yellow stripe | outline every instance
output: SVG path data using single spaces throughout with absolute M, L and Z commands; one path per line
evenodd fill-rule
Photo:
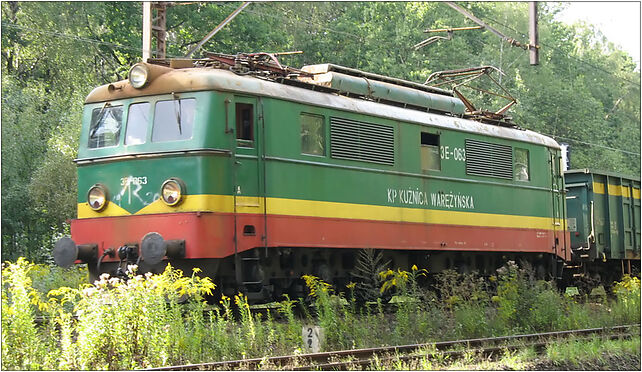
M 626 186 L 620 186 L 620 193 L 622 197 L 626 197 L 629 198 L 631 197 L 630 188 Z
M 532 217 L 468 212 L 435 210 L 367 205 L 303 200 L 268 198 L 268 214 L 273 214 L 335 218 L 357 219 L 417 223 L 432 223 L 456 225 L 499 227 L 551 229 L 553 219 L 544 217 Z
M 521 228 L 552 229 L 552 219 L 547 217 L 536 217 L 454 211 L 435 210 L 330 202 L 277 198 L 267 198 L 267 214 L 303 216 L 327 218 L 355 219 L 400 222 L 425 223 L 474 226 Z M 234 197 L 223 195 L 187 195 L 182 203 L 175 207 L 170 207 L 158 200 L 138 211 L 135 215 L 199 211 L 208 212 L 230 213 L 234 211 Z M 112 203 L 103 211 L 99 213 L 93 211 L 84 202 L 78 205 L 78 218 L 85 218 L 130 215 L 127 211 Z M 259 214 L 264 212 L 263 198 L 255 197 L 236 197 L 237 213 Z
M 630 187 L 618 185 L 608 184 L 608 194 L 612 196 L 616 196 L 631 197 L 631 191 Z M 593 192 L 600 194 L 605 194 L 605 187 L 603 183 L 593 182 Z M 640 189 L 633 188 L 633 198 L 640 199 Z
M 110 216 L 124 216 L 131 214 L 126 210 L 112 202 L 109 202 L 103 211 L 97 212 L 90 208 L 88 203 L 79 203 L 77 206 L 77 210 L 78 218 L 92 218 Z
M 153 202 L 135 213 L 137 215 L 148 214 L 184 212 L 201 211 L 213 211 L 221 213 L 233 213 L 233 196 L 225 195 L 185 195 L 183 201 L 178 205 L 174 207 L 168 206 L 160 199 Z
M 596 193 L 600 194 L 604 194 L 605 192 L 604 184 L 603 183 L 593 182 L 593 192 Z
M 134 214 L 136 215 L 202 211 L 207 212 L 230 213 L 234 213 L 234 197 L 229 195 L 186 195 L 184 200 L 178 205 L 173 207 L 167 205 L 159 199 L 146 206 Z M 132 215 L 129 212 L 112 202 L 110 202 L 104 210 L 100 212 L 95 212 L 85 203 L 78 203 L 78 218 L 88 218 Z M 238 213 L 262 213 L 264 209 L 263 206 L 263 198 L 238 196 L 236 199 Z

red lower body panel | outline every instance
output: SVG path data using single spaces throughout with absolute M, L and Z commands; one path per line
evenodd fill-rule
M 119 247 L 126 244 L 140 243 L 143 237 L 150 232 L 157 232 L 166 240 L 185 240 L 185 258 L 191 259 L 206 258 L 223 258 L 234 254 L 234 214 L 198 213 L 189 213 L 160 214 L 97 218 L 87 219 L 77 219 L 72 221 L 71 228 L 72 238 L 76 244 L 98 244 L 100 256 L 105 249 Z M 255 236 L 243 236 L 239 241 L 239 249 L 243 250 L 262 245 L 261 237 L 262 231 L 257 228 Z M 241 236 L 245 225 L 258 225 L 263 223 L 264 219 L 261 215 L 246 215 L 237 217 L 237 223 L 240 227 Z
M 531 229 L 421 224 L 364 220 L 354 220 L 274 215 L 265 217 L 259 214 L 240 214 L 236 216 L 238 251 L 264 246 L 264 225 L 267 221 L 267 246 L 346 248 L 409 249 L 510 252 L 555 253 L 568 260 L 571 256 L 562 251 L 563 244 L 570 240 L 560 231 Z M 126 244 L 139 243 L 148 232 L 157 232 L 166 240 L 185 240 L 186 258 L 224 258 L 234 254 L 234 231 L 235 219 L 233 214 L 199 213 L 176 213 L 172 214 L 140 215 L 73 220 L 71 225 L 72 237 L 76 244 L 98 244 L 100 254 L 109 247 L 117 248 Z M 554 249 L 558 238 L 558 252 Z
M 566 256 L 562 250 L 564 242 L 564 232 L 560 231 L 531 229 L 446 225 L 355 220 L 284 216 L 269 216 L 267 220 L 268 228 L 268 238 L 271 246 L 335 247 L 344 248 L 406 249 L 413 250 L 425 249 L 474 251 L 555 253 L 555 239 L 558 238 L 558 255 L 562 257 Z

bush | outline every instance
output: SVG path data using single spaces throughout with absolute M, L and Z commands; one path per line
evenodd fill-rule
M 39 304 L 41 309 L 44 304 L 40 294 L 32 286 L 32 281 L 28 274 L 34 269 L 34 265 L 21 257 L 14 263 L 8 262 L 2 265 L 2 368 L 23 370 L 44 369 L 48 367 L 42 363 L 46 358 L 47 353 L 55 353 L 55 348 L 48 351 L 48 344 L 44 342 L 36 327 L 35 315 Z
M 106 274 L 101 275 L 95 286 L 82 290 L 67 288 L 52 292 L 53 295 L 75 295 L 79 298 L 74 309 L 78 318 L 76 330 L 77 369 L 131 369 L 165 364 L 169 361 L 181 361 L 183 353 L 202 341 L 195 333 L 188 334 L 188 329 L 183 321 L 183 310 L 189 311 L 190 307 L 184 308 L 178 303 L 187 295 L 190 303 L 203 301 L 203 295 L 210 293 L 214 286 L 209 278 L 202 279 L 196 276 L 188 278 L 182 276 L 182 271 L 174 269 L 169 264 L 162 275 L 131 276 L 128 280 L 111 278 Z
M 60 287 L 47 295 L 36 289 L 32 277 L 42 281 L 40 289 L 61 281 L 61 272 L 20 259 L 15 263 L 5 263 L 2 269 L 2 368 L 7 369 L 132 369 L 201 362 L 300 353 L 303 349 L 301 331 L 304 322 L 317 322 L 325 331 L 325 341 L 321 346 L 325 350 L 419 343 L 448 339 L 496 336 L 500 334 L 607 326 L 625 323 L 638 323 L 640 318 L 640 280 L 628 276 L 614 286 L 617 298 L 607 305 L 578 303 L 558 293 L 551 282 L 533 281 L 528 268 L 520 269 L 512 262 L 498 271 L 498 278 L 490 277 L 490 283 L 495 283 L 497 291 L 489 302 L 488 281 L 475 275 L 446 272 L 438 275 L 436 288 L 443 300 L 437 301 L 438 296 L 419 287 L 416 280 L 423 272 L 413 267 L 410 273 L 400 270 L 383 272 L 385 288 L 395 293 L 395 314 L 385 313 L 383 302 L 378 298 L 376 308 L 358 307 L 353 291 L 347 301 L 342 294 L 334 295 L 332 286 L 315 277 L 305 276 L 313 304 L 311 312 L 299 301 L 287 300 L 278 303 L 278 310 L 285 322 L 273 321 L 271 313 L 253 315 L 245 295 L 221 298 L 220 305 L 210 308 L 203 299 L 214 287 L 210 279 L 196 276 L 186 277 L 169 265 L 162 275 L 132 275 L 127 279 L 111 278 L 105 273 L 95 285 L 78 284 L 77 288 Z M 41 326 L 35 325 L 38 313 L 47 315 L 51 320 Z M 294 306 L 300 306 L 306 318 L 295 318 Z
M 75 265 L 67 269 L 56 266 L 52 266 L 41 264 L 35 264 L 29 272 L 29 276 L 32 281 L 34 289 L 43 294 L 49 293 L 49 291 L 63 287 L 76 288 L 90 284 L 89 279 L 89 272 L 86 264 L 79 265 Z
M 513 261 L 509 261 L 506 265 L 498 269 L 497 290 L 497 295 L 493 297 L 493 302 L 497 304 L 497 327 L 503 328 L 505 332 L 539 332 L 552 331 L 560 328 L 564 321 L 565 310 L 568 306 L 567 301 L 556 289 L 554 283 L 540 280 L 536 282 L 532 268 L 528 265 L 520 269 Z
M 535 294 L 533 303 L 526 304 L 530 306 L 521 322 L 522 326 L 526 331 L 541 332 L 553 331 L 560 328 L 561 322 L 563 318 L 565 306 L 565 302 L 558 292 L 551 288 L 547 282 L 540 282 L 531 289 Z
M 480 305 L 487 305 L 489 300 L 488 289 L 488 284 L 483 277 L 479 277 L 475 272 L 469 274 L 459 273 L 453 270 L 446 270 L 435 275 L 437 282 L 436 286 L 437 292 L 440 296 L 443 304 L 448 310 L 453 310 L 460 306 L 470 307 Z
M 461 339 L 485 337 L 490 336 L 489 331 L 489 319 L 487 306 L 479 304 L 466 303 L 458 306 L 454 311 L 454 318 L 456 326 L 456 336 Z
M 613 317 L 616 323 L 623 324 L 640 323 L 641 310 L 640 289 L 640 279 L 629 275 L 625 274 L 622 281 L 615 283 L 614 291 L 616 295 L 616 300 L 612 306 L 612 311 Z
M 314 276 L 308 275 L 303 276 L 311 296 L 320 326 L 327 331 L 325 339 L 326 344 L 338 347 L 344 343 L 344 334 L 335 331 L 340 328 L 340 323 L 337 308 L 340 303 L 340 298 L 332 295 L 333 290 L 331 285 Z M 322 350 L 325 347 L 321 345 Z

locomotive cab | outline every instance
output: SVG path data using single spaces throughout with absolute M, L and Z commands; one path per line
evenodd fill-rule
M 92 279 L 103 273 L 124 274 L 128 265 L 137 264 L 140 272 L 161 272 L 168 261 L 174 266 L 189 270 L 196 265 L 213 276 L 218 268 L 218 259 L 233 254 L 237 224 L 251 242 L 240 242 L 255 245 L 260 243 L 262 220 L 254 212 L 250 218 L 235 218 L 235 213 L 245 209 L 260 210 L 259 180 L 256 98 L 203 90 L 191 75 L 184 71 L 146 64 L 137 64 L 130 71 L 129 79 L 97 88 L 88 95 L 84 106 L 78 157 L 75 161 L 78 168 L 78 218 L 71 223 L 72 239 L 64 238 L 57 242 L 54 251 L 54 259 L 60 266 L 69 266 L 78 260 L 88 263 Z M 189 260 L 199 258 L 199 265 L 187 264 Z

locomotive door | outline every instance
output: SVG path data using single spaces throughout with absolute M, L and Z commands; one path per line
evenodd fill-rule
M 256 98 L 235 96 L 232 114 L 232 123 L 235 123 L 234 132 L 235 140 L 232 159 L 233 163 L 234 180 L 233 189 L 235 241 L 235 255 L 248 256 L 242 252 L 265 245 L 263 241 L 265 234 L 264 203 L 264 187 L 263 183 L 262 148 L 259 120 L 260 116 Z
M 561 165 L 560 158 L 553 149 L 549 153 L 551 177 L 552 218 L 553 244 L 553 252 L 559 256 L 566 257 L 567 255 L 566 248 L 567 242 L 562 240 L 565 237 L 566 223 L 565 209 L 563 203 L 565 200 L 563 186 L 562 170 Z

